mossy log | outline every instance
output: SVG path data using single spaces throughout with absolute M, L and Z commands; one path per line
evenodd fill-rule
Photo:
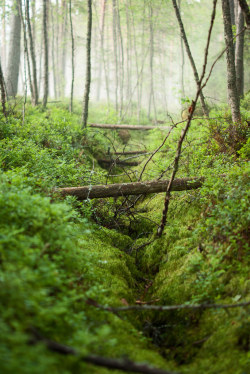
M 97 128 L 110 129 L 117 130 L 121 129 L 128 130 L 150 130 L 155 129 L 166 130 L 170 130 L 170 127 L 164 126 L 151 126 L 133 125 L 129 125 L 125 124 L 121 125 L 117 124 L 96 124 L 92 123 L 88 126 L 92 128 Z
M 130 167 L 135 166 L 137 166 L 141 163 L 138 161 L 127 161 L 121 160 L 117 158 L 118 159 L 97 159 L 98 163 L 102 166 L 102 165 L 106 166 L 109 165 L 126 166 Z
M 110 153 L 110 155 L 131 155 L 144 154 L 150 152 L 146 150 L 138 150 L 136 151 L 128 151 L 118 152 Z
M 156 193 L 165 192 L 169 183 L 169 180 L 155 180 L 151 181 L 128 183 L 116 184 L 104 185 L 97 185 L 78 187 L 74 187 L 62 188 L 55 190 L 64 196 L 68 195 L 75 196 L 77 199 L 82 200 L 96 198 L 103 198 L 124 196 Z M 175 179 L 172 186 L 172 191 L 182 191 L 196 189 L 201 187 L 205 177 L 195 177 L 193 178 L 187 178 Z

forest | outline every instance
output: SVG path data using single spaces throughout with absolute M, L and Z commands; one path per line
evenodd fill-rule
M 250 369 L 249 201 L 250 117 L 250 3 L 246 0 L 0 0 L 0 328 L 0 374 L 106 374 L 110 373 L 181 374 L 248 374 Z

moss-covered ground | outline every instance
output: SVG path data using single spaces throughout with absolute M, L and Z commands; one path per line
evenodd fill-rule
M 156 130 L 138 135 L 132 132 L 126 146 L 117 133 L 92 129 L 82 130 L 79 121 L 79 113 L 71 114 L 63 107 L 57 108 L 52 106 L 46 111 L 27 107 L 25 122 L 17 111 L 7 119 L 1 118 L 0 135 L 0 311 L 0 373 L 40 374 L 49 373 L 110 373 L 110 370 L 83 363 L 78 357 L 63 356 L 49 350 L 45 344 L 36 340 L 36 335 L 73 347 L 84 355 L 92 354 L 113 358 L 127 359 L 182 373 L 208 373 L 243 374 L 249 371 L 249 339 L 250 325 L 247 308 L 172 311 L 168 312 L 134 311 L 115 313 L 98 308 L 97 304 L 114 307 L 140 303 L 152 303 L 159 305 L 211 303 L 230 304 L 249 300 L 249 180 L 247 127 L 243 124 L 239 131 L 241 141 L 234 145 L 227 137 L 225 122 L 218 132 L 215 122 L 195 121 L 184 145 L 178 177 L 202 175 L 207 179 L 200 190 L 173 193 L 164 235 L 158 239 L 156 232 L 161 219 L 165 194 L 142 196 L 138 201 L 133 197 L 126 199 L 104 199 L 80 202 L 70 197 L 63 199 L 54 192 L 55 187 L 60 187 L 136 181 L 149 155 L 140 156 L 141 165 L 133 168 L 105 170 L 98 165 L 96 158 L 114 150 L 146 149 L 150 152 L 159 146 L 164 137 L 164 132 Z M 169 177 L 177 140 L 181 129 L 175 129 L 162 149 L 147 166 L 142 176 L 143 180 Z M 116 123 L 115 114 L 103 108 L 90 108 L 90 122 Z M 242 102 L 242 113 L 247 116 L 247 102 Z

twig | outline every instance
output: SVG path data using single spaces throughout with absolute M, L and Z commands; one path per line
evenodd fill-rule
M 157 152 L 162 148 L 169 136 L 172 131 L 176 126 L 176 124 L 172 126 L 169 130 L 166 136 L 160 146 L 153 152 L 144 165 L 142 170 L 138 179 L 138 182 L 141 181 L 142 176 L 148 164 L 152 159 Z
M 207 44 L 206 44 L 204 60 L 202 73 L 200 79 L 197 84 L 197 90 L 195 99 L 192 103 L 191 107 L 192 109 L 187 121 L 187 123 L 181 135 L 177 146 L 176 155 L 174 162 L 173 170 L 166 192 L 161 224 L 157 232 L 158 236 L 161 237 L 165 227 L 167 219 L 168 208 L 171 195 L 171 190 L 176 174 L 178 170 L 180 155 L 181 157 L 182 145 L 191 124 L 192 119 L 196 104 L 201 93 L 202 89 L 201 84 L 205 75 L 206 71 L 208 53 L 212 31 L 216 13 L 217 0 L 213 0 L 213 9 L 211 17 L 210 25 L 208 33 Z M 203 87 L 204 89 L 204 84 Z
M 107 306 L 108 307 L 104 306 L 92 302 L 92 305 L 95 306 L 100 309 L 108 311 L 117 313 L 118 312 L 129 311 L 133 310 L 140 311 L 169 311 L 186 309 L 190 310 L 209 309 L 225 309 L 243 307 L 250 305 L 250 301 L 247 302 L 244 302 L 236 304 L 193 304 L 167 305 L 131 305 L 124 307 L 118 307 L 114 308 Z

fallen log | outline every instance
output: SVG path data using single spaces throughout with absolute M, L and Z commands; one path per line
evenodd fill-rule
M 96 198 L 103 198 L 124 196 L 156 193 L 165 192 L 169 183 L 169 180 L 155 180 L 151 181 L 128 183 L 116 184 L 104 185 L 97 185 L 78 187 L 72 187 L 55 189 L 57 193 L 58 192 L 64 196 L 68 195 L 75 196 L 77 199 L 82 200 Z M 172 186 L 172 191 L 180 191 L 196 189 L 201 187 L 204 181 L 204 177 L 196 177 L 192 178 L 187 178 L 175 179 Z
M 97 159 L 98 163 L 101 165 L 113 165 L 111 164 L 117 165 L 133 167 L 131 166 L 137 166 L 141 163 L 138 161 L 127 161 L 121 160 L 117 158 L 118 159 Z
M 94 128 L 112 129 L 115 130 L 121 129 L 132 130 L 149 130 L 156 129 L 165 130 L 169 130 L 170 128 L 171 127 L 163 126 L 149 126 L 135 125 L 131 125 L 123 124 L 125 125 L 103 124 L 97 124 L 91 123 L 90 122 L 89 127 Z
M 130 151 L 116 152 L 108 154 L 106 155 L 129 155 L 144 154 L 149 152 L 146 150 L 139 150 L 137 151 Z

